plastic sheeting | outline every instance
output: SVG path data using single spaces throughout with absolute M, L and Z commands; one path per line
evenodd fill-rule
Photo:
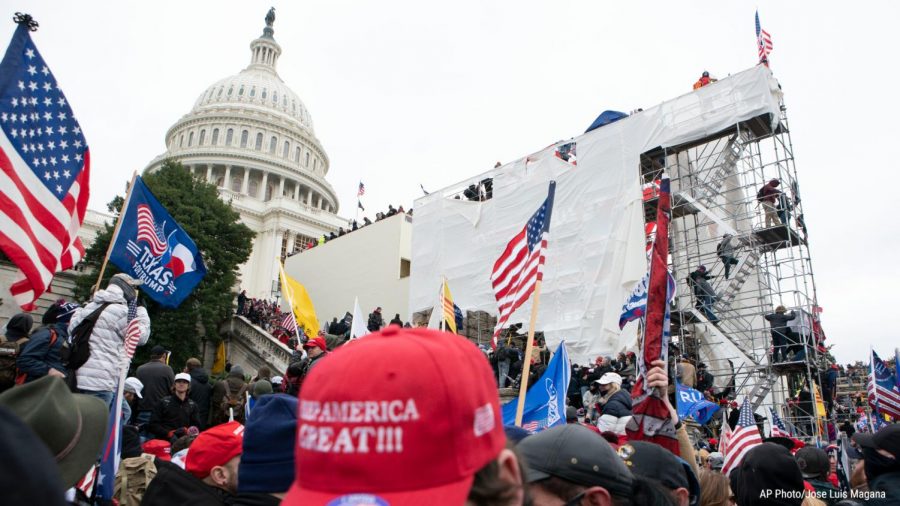
M 612 354 L 634 343 L 636 324 L 619 331 L 618 320 L 623 302 L 647 268 L 639 161 L 640 154 L 654 148 L 678 145 L 722 131 L 741 121 L 769 113 L 777 122 L 781 90 L 767 68 L 758 66 L 573 139 L 577 147 L 577 165 L 558 156 L 558 146 L 572 143 L 566 140 L 531 155 L 417 200 L 413 225 L 410 300 L 410 313 L 432 307 L 442 276 L 446 276 L 457 304 L 463 309 L 498 313 L 490 281 L 492 264 L 545 199 L 548 181 L 555 178 L 557 187 L 536 329 L 544 332 L 549 347 L 554 348 L 565 338 L 572 363 L 583 363 L 602 354 Z M 493 199 L 483 202 L 453 199 L 464 186 L 493 176 Z M 531 307 L 530 301 L 518 309 L 509 322 L 527 324 Z

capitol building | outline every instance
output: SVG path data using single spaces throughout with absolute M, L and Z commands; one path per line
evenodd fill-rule
M 222 199 L 229 202 L 240 215 L 241 221 L 256 233 L 250 258 L 240 269 L 241 286 L 251 297 L 272 298 L 277 289 L 278 273 L 276 257 L 282 259 L 319 237 L 347 224 L 347 220 L 338 216 L 339 204 L 336 193 L 325 178 L 329 169 L 329 158 L 315 134 L 311 116 L 299 96 L 286 85 L 277 73 L 276 66 L 282 50 L 274 38 L 274 13 L 270 12 L 262 36 L 252 41 L 250 64 L 241 72 L 217 81 L 200 94 L 191 111 L 170 127 L 166 134 L 166 151 L 151 161 L 144 171 L 151 172 L 160 168 L 166 160 L 178 160 L 197 177 L 217 186 Z

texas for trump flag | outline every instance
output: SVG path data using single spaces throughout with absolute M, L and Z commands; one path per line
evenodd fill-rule
M 55 78 L 30 37 L 26 18 L 25 22 L 18 25 L 0 66 L 0 249 L 19 268 L 9 289 L 18 304 L 25 312 L 34 309 L 34 302 L 48 287 L 55 273 L 71 268 L 84 256 L 84 248 L 77 234 L 85 216 L 89 195 L 89 150 L 79 124 Z
M 120 227 L 112 248 L 109 260 L 123 272 L 143 281 L 141 287 L 153 300 L 166 307 L 175 308 L 186 298 L 207 273 L 201 256 L 195 243 L 170 215 L 150 191 L 141 178 L 136 177 L 123 214 L 120 218 Z

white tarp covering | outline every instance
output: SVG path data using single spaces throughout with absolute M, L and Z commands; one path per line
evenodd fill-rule
M 577 167 L 554 155 L 558 144 L 450 188 L 416 200 L 413 224 L 410 299 L 410 313 L 433 307 L 442 276 L 446 276 L 456 304 L 464 310 L 482 310 L 497 315 L 497 307 L 489 277 L 495 260 L 546 198 L 549 180 L 557 180 L 537 329 L 544 332 L 551 350 L 564 338 L 573 363 L 582 363 L 599 355 L 615 353 L 635 341 L 635 331 L 631 324 L 620 333 L 617 322 L 623 302 L 637 280 L 647 271 L 639 162 L 640 154 L 654 148 L 677 145 L 719 132 L 741 121 L 769 113 L 778 118 L 780 92 L 770 70 L 760 65 L 576 138 Z M 493 177 L 493 199 L 483 202 L 471 202 L 452 198 L 464 187 L 485 177 Z M 530 301 L 518 309 L 508 323 L 528 323 L 531 307 Z

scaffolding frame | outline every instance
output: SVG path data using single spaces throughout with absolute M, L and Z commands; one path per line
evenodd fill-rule
M 672 309 L 672 337 L 678 351 L 708 365 L 708 369 L 716 378 L 716 393 L 728 399 L 749 397 L 755 411 L 770 407 L 804 439 L 818 440 L 827 435 L 819 424 L 813 385 L 823 385 L 821 376 L 827 365 L 817 346 L 819 309 L 786 107 L 782 102 L 775 128 L 769 114 L 738 123 L 725 130 L 682 145 L 651 150 L 641 155 L 641 175 L 645 188 L 651 187 L 650 195 L 645 191 L 645 222 L 652 231 L 657 201 L 651 188 L 663 172 L 671 178 L 672 204 L 669 265 L 677 282 L 677 292 Z M 800 338 L 790 361 L 773 362 L 771 328 L 765 317 L 781 304 L 798 316 L 792 328 Z M 766 227 L 764 208 L 757 202 L 757 191 L 771 179 L 779 179 L 783 198 L 778 200 L 782 208 L 775 226 Z M 703 304 L 687 280 L 690 273 L 705 264 L 717 297 L 713 304 Z M 738 262 L 728 280 L 724 276 L 724 264 L 716 252 L 724 233 L 730 233 Z M 803 388 L 809 389 L 798 403 L 788 402 Z

